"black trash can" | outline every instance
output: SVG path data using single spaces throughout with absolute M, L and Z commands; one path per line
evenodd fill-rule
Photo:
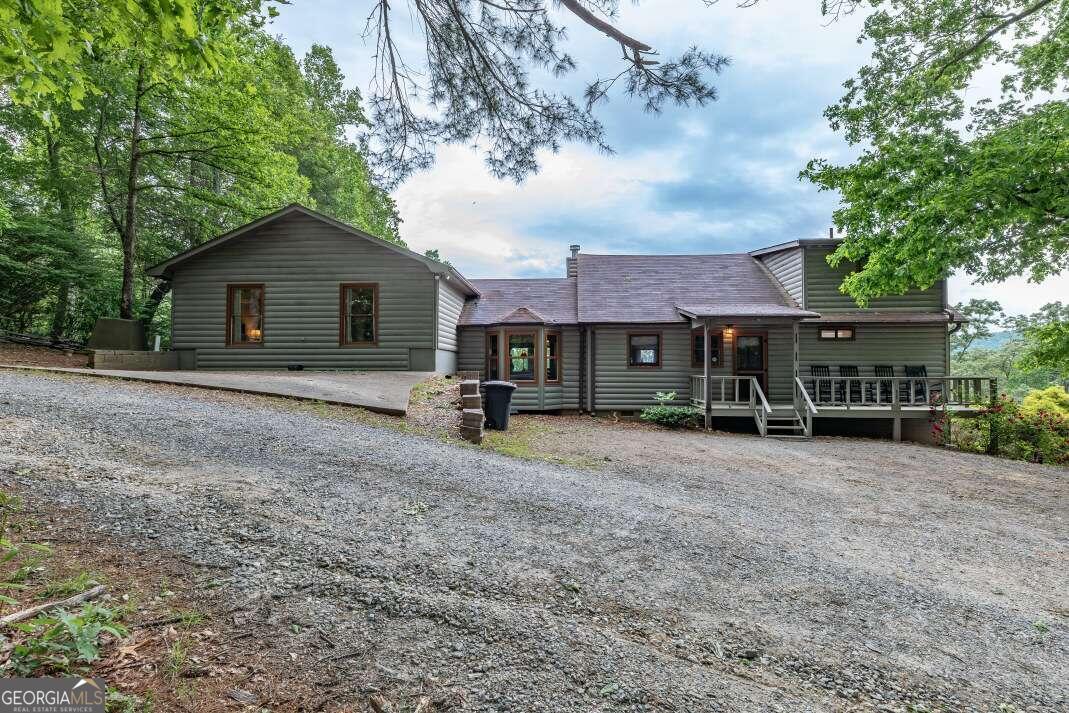
M 485 381 L 483 385 L 485 392 L 485 410 L 486 426 L 491 429 L 498 430 L 507 430 L 513 391 L 517 388 L 516 384 L 505 381 Z

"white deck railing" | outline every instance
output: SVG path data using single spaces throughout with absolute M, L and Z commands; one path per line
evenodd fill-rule
M 710 375 L 709 400 L 711 408 L 728 408 L 751 412 L 762 436 L 767 435 L 768 419 L 773 412 L 755 376 Z M 706 383 L 704 375 L 691 375 L 691 404 L 705 410 Z
M 890 409 L 895 410 L 905 407 L 967 407 L 994 401 L 997 396 L 997 379 L 989 377 L 802 377 L 798 380 L 804 392 L 817 407 Z
M 804 428 L 804 435 L 807 437 L 813 437 L 813 417 L 819 412 L 806 390 L 805 386 L 801 379 L 796 377 L 794 387 L 794 400 L 795 414 Z

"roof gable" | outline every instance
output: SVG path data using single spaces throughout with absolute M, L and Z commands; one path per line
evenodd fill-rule
M 394 243 L 377 237 L 299 204 L 294 203 L 283 208 L 214 238 L 179 254 L 146 270 L 146 274 L 156 277 L 168 277 L 176 267 L 193 258 L 200 256 L 261 227 L 295 214 L 301 214 L 329 225 L 350 236 L 365 240 L 423 264 L 430 272 L 446 275 L 460 284 L 464 292 L 469 296 L 475 296 L 479 294 L 477 289 L 457 271 L 449 266 L 426 257 Z
M 532 279 L 485 279 L 472 281 L 481 294 L 479 298 L 466 303 L 459 322 L 460 326 L 471 326 L 516 323 L 577 324 L 576 295 L 576 278 L 537 278 Z

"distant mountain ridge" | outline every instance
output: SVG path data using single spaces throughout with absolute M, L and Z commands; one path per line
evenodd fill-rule
M 993 333 L 990 337 L 976 340 L 972 346 L 975 348 L 996 349 L 1008 342 L 1020 338 L 1021 334 L 1014 330 L 1008 330 Z

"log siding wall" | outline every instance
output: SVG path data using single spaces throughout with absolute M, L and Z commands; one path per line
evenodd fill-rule
M 308 368 L 406 370 L 412 368 L 412 354 L 420 364 L 433 363 L 435 323 L 435 279 L 424 264 L 349 234 L 313 218 L 297 214 L 274 221 L 188 261 L 175 269 L 173 305 L 173 349 L 196 350 L 196 366 L 203 369 L 279 369 L 298 362 Z M 379 283 L 378 345 L 363 347 L 339 347 L 339 283 L 372 282 Z M 261 283 L 265 284 L 263 347 L 238 349 L 225 347 L 227 283 Z

